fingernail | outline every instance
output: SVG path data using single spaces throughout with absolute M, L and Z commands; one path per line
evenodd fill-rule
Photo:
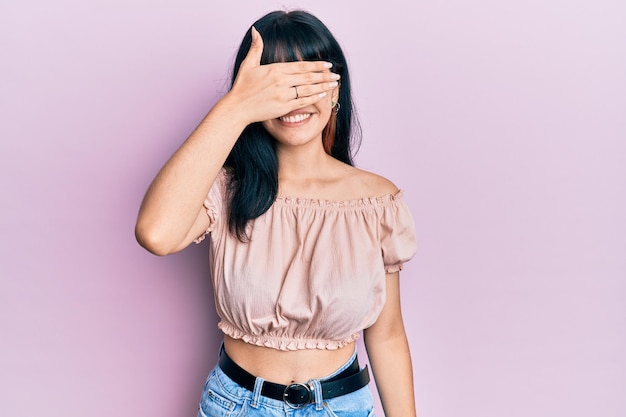
M 325 68 L 332 68 L 333 64 L 329 62 L 325 62 L 324 65 Z
M 333 88 L 337 86 L 338 84 L 338 82 L 336 81 L 332 81 L 334 82 L 329 82 L 328 85 L 329 88 Z
M 319 97 L 321 98 L 326 96 L 328 94 L 325 92 L 321 92 L 323 93 L 318 94 L 318 98 Z
M 335 80 L 339 80 L 340 79 L 340 75 L 335 73 L 332 73 L 331 75 L 331 79 Z

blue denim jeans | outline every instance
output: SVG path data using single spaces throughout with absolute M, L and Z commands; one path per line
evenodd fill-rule
M 264 380 L 258 377 L 253 392 L 233 382 L 217 365 L 211 372 L 207 379 L 203 390 L 197 417 L 237 417 L 242 416 L 259 417 L 263 416 L 280 417 L 374 417 L 373 401 L 369 385 L 354 392 L 330 399 L 325 400 L 321 398 L 321 382 L 338 374 L 347 368 L 352 362 L 356 356 L 356 350 L 351 358 L 333 373 L 323 378 L 307 381 L 312 385 L 315 396 L 315 401 L 299 409 L 292 408 L 283 401 L 261 396 L 261 390 Z

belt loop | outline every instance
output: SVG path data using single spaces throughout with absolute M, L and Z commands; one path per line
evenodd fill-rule
M 319 411 L 323 409 L 323 404 L 322 389 L 321 384 L 319 379 L 314 379 L 309 382 L 309 385 L 313 391 L 315 404 L 316 406 L 316 410 Z
M 260 377 L 256 377 L 254 388 L 252 395 L 251 406 L 252 407 L 256 409 L 259 405 L 261 394 L 263 385 L 265 381 L 264 379 Z

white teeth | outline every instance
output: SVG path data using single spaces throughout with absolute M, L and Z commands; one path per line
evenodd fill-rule
M 295 114 L 297 115 L 289 116 L 284 116 L 280 117 L 280 120 L 287 123 L 297 123 L 309 118 L 312 114 Z

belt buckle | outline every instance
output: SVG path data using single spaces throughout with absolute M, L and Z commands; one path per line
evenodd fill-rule
M 313 398 L 311 388 L 307 384 L 297 383 L 292 383 L 285 388 L 283 395 L 283 399 L 286 404 L 290 407 L 294 409 L 298 409 L 302 408 L 311 402 Z

